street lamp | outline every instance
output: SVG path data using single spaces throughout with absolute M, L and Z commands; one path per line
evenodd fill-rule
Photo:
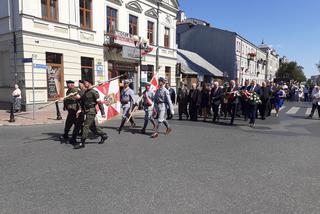
M 139 48 L 139 72 L 140 76 L 139 85 L 139 95 L 141 95 L 142 91 L 142 50 L 146 50 L 148 47 L 148 40 L 147 40 L 136 35 L 135 34 L 132 38 L 134 42 L 136 48 Z

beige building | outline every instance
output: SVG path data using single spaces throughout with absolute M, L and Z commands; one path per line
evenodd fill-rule
M 132 67 L 128 68 L 128 64 L 116 64 L 110 63 L 109 57 L 117 57 L 119 51 L 106 46 L 110 43 L 106 39 L 106 33 L 109 29 L 107 24 L 108 16 L 108 8 L 113 8 L 119 11 L 118 18 L 115 24 L 123 37 L 118 39 L 127 39 L 132 41 L 132 36 L 124 33 L 130 33 L 129 26 L 136 28 L 142 38 L 147 37 L 148 21 L 154 22 L 154 38 L 155 42 L 156 23 L 159 20 L 159 49 L 154 45 L 151 53 L 143 58 L 143 65 L 155 65 L 157 49 L 160 55 L 158 66 L 160 75 L 169 77 L 174 85 L 175 61 L 176 56 L 175 47 L 175 16 L 178 6 L 176 1 L 163 0 L 159 4 L 159 19 L 157 17 L 157 4 L 150 0 L 139 1 L 119 0 L 97 1 L 87 0 L 1 0 L 0 17 L 0 76 L 0 102 L 9 102 L 14 83 L 18 83 L 22 89 L 23 97 L 23 103 L 28 108 L 33 103 L 32 88 L 32 63 L 22 63 L 23 58 L 33 58 L 33 63 L 38 65 L 34 67 L 35 99 L 36 104 L 42 104 L 63 95 L 65 90 L 65 80 L 76 80 L 88 78 L 96 82 L 105 80 L 114 75 L 113 70 L 121 73 L 122 69 L 134 71 L 133 78 L 137 78 L 138 64 L 138 59 L 130 59 Z M 133 16 L 138 18 L 137 26 L 134 27 Z M 126 53 L 129 56 L 133 49 L 127 48 Z

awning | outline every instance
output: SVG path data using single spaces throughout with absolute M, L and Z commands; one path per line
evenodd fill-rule
M 181 63 L 181 71 L 186 74 L 193 74 L 205 76 L 219 77 L 223 77 L 223 72 L 211 64 L 199 55 L 193 52 L 180 49 L 178 49 L 177 52 L 177 57 L 178 63 Z

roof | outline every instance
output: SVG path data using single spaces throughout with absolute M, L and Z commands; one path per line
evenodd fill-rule
M 199 55 L 193 52 L 185 50 L 179 49 L 177 51 L 177 59 L 180 64 L 181 62 L 181 66 L 182 72 L 183 72 L 187 74 L 194 74 L 211 76 L 218 77 L 223 77 L 223 72 L 221 71 Z

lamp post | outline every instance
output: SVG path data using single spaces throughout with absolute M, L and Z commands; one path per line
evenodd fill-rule
M 142 93 L 142 50 L 146 50 L 148 46 L 148 40 L 146 40 L 136 35 L 132 37 L 133 40 L 136 48 L 139 48 L 139 77 L 140 75 L 139 84 L 139 95 L 143 94 Z

